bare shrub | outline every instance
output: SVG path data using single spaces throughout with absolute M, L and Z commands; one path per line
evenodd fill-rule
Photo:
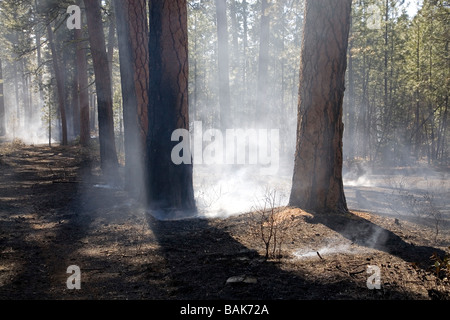
M 283 198 L 277 191 L 266 188 L 265 192 L 263 196 L 252 209 L 250 216 L 250 232 L 255 238 L 262 241 L 265 249 L 265 259 L 274 258 L 282 259 L 282 246 L 284 242 L 287 231 L 298 223 L 293 215 L 283 215 L 287 207 L 281 205 Z

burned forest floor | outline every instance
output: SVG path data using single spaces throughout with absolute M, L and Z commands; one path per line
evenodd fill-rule
M 385 216 L 369 212 L 354 211 L 350 214 L 316 214 L 293 208 L 277 210 L 272 227 L 280 232 L 272 243 L 281 244 L 281 251 L 265 260 L 266 250 L 260 234 L 253 232 L 266 223 L 257 221 L 254 214 L 248 213 L 221 219 L 190 219 L 171 221 L 157 220 L 123 190 L 111 187 L 102 180 L 97 160 L 89 151 L 73 146 L 66 147 L 28 146 L 18 143 L 2 142 L 0 146 L 0 299 L 44 299 L 59 300 L 104 299 L 195 300 L 240 299 L 291 300 L 328 299 L 334 300 L 387 299 L 450 300 L 450 283 L 448 270 L 437 270 L 437 262 L 443 264 L 449 253 L 450 240 L 449 223 L 441 223 L 437 237 L 435 228 L 417 221 Z M 81 290 L 67 289 L 67 268 L 74 265 L 80 268 Z M 368 283 L 373 285 L 380 283 L 380 287 L 370 289 Z M 378 269 L 379 278 L 373 277 Z

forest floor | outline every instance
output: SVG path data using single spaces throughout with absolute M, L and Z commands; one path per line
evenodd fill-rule
M 448 254 L 450 243 L 450 225 L 443 223 L 437 240 L 433 227 L 410 221 L 364 212 L 355 212 L 345 215 L 329 215 L 308 213 L 298 209 L 286 208 L 277 213 L 275 226 L 283 226 L 282 250 L 279 256 L 266 260 L 264 243 L 250 231 L 259 226 L 250 213 L 222 219 L 190 219 L 174 221 L 157 221 L 122 190 L 107 187 L 99 173 L 98 162 L 78 147 L 62 147 L 28 146 L 17 143 L 0 143 L 0 299 L 50 299 L 54 300 L 103 299 L 153 299 L 157 300 L 200 299 L 305 299 L 450 299 L 450 282 L 444 271 L 437 275 L 431 257 L 435 252 L 442 259 Z M 80 266 L 81 274 L 81 290 L 67 289 L 67 268 L 72 265 Z M 381 288 L 370 290 L 367 283 L 371 275 L 369 266 L 379 267 Z

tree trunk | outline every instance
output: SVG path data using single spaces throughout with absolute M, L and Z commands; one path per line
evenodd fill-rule
M 116 12 L 120 66 L 122 90 L 123 106 L 124 132 L 125 162 L 125 187 L 131 194 L 139 197 L 144 187 L 144 182 L 145 172 L 144 161 L 146 138 L 148 131 L 148 79 L 149 75 L 148 54 L 148 29 L 146 9 L 146 0 L 134 0 L 126 1 L 116 0 L 114 5 Z
M 0 58 L 0 136 L 4 136 L 6 133 L 6 128 L 5 109 L 4 99 L 3 80 L 2 65 L 2 61 Z
M 94 70 L 97 95 L 98 118 L 100 151 L 101 167 L 104 175 L 110 178 L 110 183 L 117 183 L 117 174 L 118 162 L 115 144 L 113 114 L 113 104 L 111 86 L 111 81 L 103 29 L 100 2 L 97 0 L 84 0 L 86 11 L 91 51 L 92 55 Z
M 87 66 L 85 43 L 83 43 L 82 31 L 79 29 L 75 29 L 75 39 L 77 46 L 76 51 L 78 84 L 79 102 L 80 124 L 80 144 L 85 147 L 89 145 L 88 144 L 90 139 L 89 100 Z M 79 0 L 77 5 L 81 5 L 81 0 Z
M 216 0 L 217 33 L 218 39 L 218 66 L 219 88 L 220 121 L 222 130 L 225 130 L 230 123 L 231 116 L 230 101 L 229 59 L 228 31 L 227 14 L 227 7 L 226 0 Z
M 299 98 L 297 141 L 292 189 L 290 197 L 290 205 L 317 212 L 347 212 L 348 210 L 344 193 L 342 174 L 342 140 L 344 127 L 342 121 L 342 107 L 345 88 L 345 75 L 347 64 L 347 53 L 352 0 L 307 0 L 305 8 L 305 22 L 303 34 Z
M 51 27 L 50 22 L 47 26 L 48 39 L 51 50 L 54 70 L 55 74 L 57 90 L 57 95 L 61 121 L 62 141 L 62 145 L 67 145 L 68 141 L 67 136 L 67 126 L 65 106 L 64 97 L 64 83 L 56 52 L 56 50 L 53 38 L 53 31 Z
M 189 129 L 188 90 L 188 58 L 187 5 L 186 0 L 157 0 L 149 2 L 150 22 L 149 53 L 150 68 L 149 111 L 149 128 L 147 142 L 148 200 L 151 207 L 161 209 L 167 212 L 180 211 L 185 215 L 196 212 L 193 190 L 193 182 L 192 178 L 193 170 L 192 164 L 175 165 L 171 158 L 172 149 L 179 143 L 170 141 L 173 131 L 177 129 Z
M 268 125 L 269 105 L 268 98 L 269 100 L 268 89 L 268 79 L 269 57 L 270 33 L 270 26 L 269 5 L 268 0 L 261 0 L 261 11 L 260 34 L 258 69 L 257 90 L 257 105 L 255 111 L 255 121 L 262 124 L 262 126 L 267 127 Z
M 354 74 L 353 61 L 353 55 L 352 51 L 353 45 L 353 38 L 348 45 L 350 45 L 348 55 L 348 85 L 349 89 L 347 111 L 348 116 L 347 119 L 348 120 L 346 124 L 349 131 L 347 136 L 348 148 L 347 147 L 348 154 L 347 158 L 351 159 L 355 158 L 356 144 L 357 143 L 356 136 L 356 119 L 355 96 L 354 98 L 355 90 Z

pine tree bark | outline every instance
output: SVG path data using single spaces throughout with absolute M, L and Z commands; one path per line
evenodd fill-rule
M 148 89 L 149 67 L 148 60 L 149 56 L 148 51 L 148 29 L 146 9 L 146 0 L 134 0 L 126 1 L 116 0 L 114 5 L 116 14 L 119 45 L 119 52 L 122 92 L 123 105 L 125 160 L 125 187 L 133 196 L 140 197 L 144 186 L 145 169 L 144 162 L 146 139 L 148 131 Z
M 64 83 L 62 74 L 58 59 L 54 42 L 53 31 L 50 22 L 47 26 L 47 31 L 49 44 L 51 49 L 53 64 L 55 74 L 57 90 L 57 96 L 60 114 L 61 121 L 62 141 L 62 145 L 68 145 L 67 129 L 66 112 L 65 108 Z
M 172 142 L 171 137 L 174 130 L 179 129 L 189 130 L 188 90 L 188 57 L 187 6 L 186 0 L 155 0 L 149 2 L 150 22 L 149 53 L 150 68 L 149 97 L 149 128 L 147 140 L 148 197 L 149 205 L 153 208 L 161 209 L 167 212 L 180 211 L 185 215 L 196 211 L 193 190 L 193 182 L 192 178 L 193 170 L 192 164 L 175 165 L 172 161 L 171 156 L 172 149 L 180 142 Z
M 305 22 L 303 35 L 300 83 L 297 140 L 293 180 L 290 198 L 290 205 L 317 212 L 347 212 L 348 210 L 344 193 L 342 174 L 342 140 L 344 127 L 342 121 L 342 107 L 345 88 L 345 75 L 347 64 L 347 53 L 352 0 L 307 0 L 305 8 Z
M 78 29 L 75 29 L 76 53 L 78 85 L 79 103 L 79 109 L 80 119 L 79 123 L 80 129 L 80 145 L 85 147 L 88 146 L 90 138 L 90 130 L 89 107 L 89 100 L 87 66 L 85 43 L 83 41 L 82 30 Z M 82 0 L 78 0 L 78 4 L 79 6 Z
M 99 132 L 100 152 L 101 168 L 104 175 L 109 178 L 111 183 L 117 183 L 118 176 L 117 172 L 118 162 L 115 144 L 113 113 L 113 104 L 111 86 L 111 81 L 104 34 L 103 29 L 100 2 L 97 0 L 84 0 L 86 8 L 86 12 L 89 35 L 90 45 L 93 62 L 97 95 L 98 121 Z

